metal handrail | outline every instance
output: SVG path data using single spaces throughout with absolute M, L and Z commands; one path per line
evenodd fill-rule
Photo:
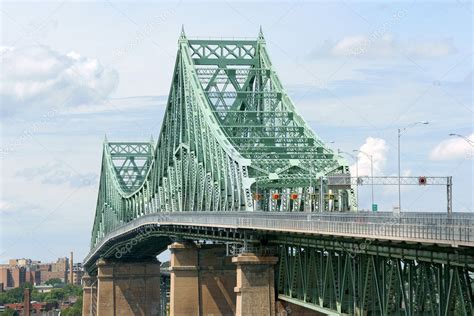
M 225 227 L 303 233 L 386 240 L 408 240 L 429 243 L 447 244 L 455 247 L 459 244 L 474 247 L 474 213 L 456 213 L 451 215 L 435 213 L 410 214 L 372 213 L 368 214 L 354 213 L 280 213 L 258 212 L 173 212 L 171 213 L 156 213 L 144 215 L 130 222 L 122 224 L 111 231 L 98 242 L 85 260 L 86 261 L 109 240 L 144 225 L 183 225 Z

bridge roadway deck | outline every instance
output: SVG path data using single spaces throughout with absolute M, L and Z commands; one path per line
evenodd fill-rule
M 175 212 L 171 213 L 155 213 L 144 215 L 113 230 L 97 243 L 83 262 L 88 263 L 107 242 L 145 225 L 166 226 L 206 227 L 241 230 L 243 229 L 260 231 L 290 233 L 320 236 L 329 236 L 369 240 L 388 241 L 392 242 L 396 241 L 446 247 L 463 247 L 474 248 L 474 214 L 466 213 L 455 213 L 451 215 L 439 213 L 404 213 L 397 215 L 388 212 L 370 213 L 366 212 L 352 213 L 281 213 L 259 212 Z

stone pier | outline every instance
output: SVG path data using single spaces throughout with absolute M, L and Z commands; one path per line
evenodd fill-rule
M 224 245 L 197 245 L 191 242 L 184 242 L 180 243 L 174 243 L 169 246 L 171 253 L 171 282 L 170 309 L 171 315 L 177 316 L 192 315 L 201 315 L 205 316 L 210 315 L 235 315 L 235 295 L 233 292 L 236 282 L 236 274 L 235 265 L 232 264 L 231 258 L 226 256 L 226 251 Z
M 160 266 L 158 261 L 128 262 L 107 262 L 101 259 L 97 264 L 97 316 L 146 315 L 159 315 L 160 293 Z
M 278 261 L 278 257 L 268 256 L 258 256 L 251 254 L 243 254 L 232 258 L 232 262 L 237 265 L 237 280 L 235 289 L 236 297 L 236 316 L 265 315 L 275 315 L 275 295 L 274 272 L 274 266 Z
M 272 256 L 260 256 L 252 254 L 244 254 L 234 257 L 227 256 L 225 246 L 212 244 L 208 245 L 191 242 L 176 242 L 169 246 L 171 252 L 170 273 L 170 315 L 175 316 L 230 316 L 275 315 L 275 290 L 274 267 L 279 258 Z M 160 266 L 158 261 L 117 262 L 100 259 L 97 263 L 97 277 L 84 275 L 83 316 L 160 315 Z

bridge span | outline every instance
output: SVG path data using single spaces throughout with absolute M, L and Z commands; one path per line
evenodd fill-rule
M 255 40 L 189 40 L 182 31 L 170 92 L 158 142 L 104 142 L 98 198 L 91 238 L 91 250 L 83 262 L 87 273 L 84 279 L 83 315 L 301 315 L 474 315 L 473 297 L 474 259 L 474 214 L 451 212 L 451 182 L 448 176 L 448 214 L 412 212 L 362 212 L 358 210 L 354 190 L 360 179 L 352 177 L 347 163 L 315 134 L 299 114 L 283 87 L 269 58 L 262 31 Z M 155 257 L 166 249 L 171 251 L 169 309 L 163 306 L 166 300 L 160 294 L 161 266 Z
M 293 310 L 297 306 L 327 314 L 351 314 L 370 304 L 378 313 L 396 310 L 393 299 L 398 297 L 402 304 L 414 300 L 413 315 L 422 314 L 417 312 L 424 308 L 426 314 L 438 314 L 442 308 L 446 311 L 440 314 L 450 315 L 454 311 L 469 314 L 472 279 L 471 273 L 474 269 L 474 216 L 470 214 L 405 213 L 398 215 L 384 212 L 376 213 L 289 213 L 247 212 L 182 212 L 178 213 L 154 213 L 146 214 L 109 232 L 91 251 L 83 263 L 90 268 L 89 274 L 94 275 L 99 264 L 95 264 L 100 258 L 113 262 L 153 262 L 153 258 L 173 243 L 171 249 L 188 241 L 213 241 L 212 245 L 196 246 L 188 244 L 180 250 L 202 251 L 205 256 L 212 258 L 209 247 L 220 250 L 222 256 L 246 257 L 255 255 L 260 258 L 279 257 L 274 267 L 276 299 L 290 305 Z M 174 293 L 174 304 L 184 307 L 188 293 L 181 295 Z M 172 260 L 171 272 L 178 276 L 182 268 L 176 260 Z M 226 282 L 236 283 L 236 272 L 230 276 L 223 277 Z M 229 311 L 235 311 L 235 301 L 225 303 Z M 229 271 L 229 263 L 224 267 L 211 267 L 216 271 Z M 196 269 L 204 270 L 210 266 L 201 267 L 195 262 Z M 405 296 L 404 292 L 411 293 L 412 297 Z M 204 282 L 205 286 L 218 286 Z M 189 276 L 182 276 L 185 280 L 189 281 Z M 180 291 L 172 286 L 171 291 Z M 223 305 L 222 299 L 215 302 Z M 172 256 L 180 256 L 173 251 Z M 193 307 L 185 309 L 188 313 Z M 364 265 L 362 270 L 357 265 Z M 447 305 L 437 305 L 443 302 Z

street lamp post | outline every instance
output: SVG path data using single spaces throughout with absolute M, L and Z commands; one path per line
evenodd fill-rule
M 357 210 L 355 211 L 358 211 L 359 203 L 358 205 L 359 200 L 358 191 L 359 180 L 358 169 L 358 161 L 357 157 L 350 153 L 343 151 L 342 152 L 339 148 L 338 150 L 339 155 L 340 154 L 342 153 L 346 154 L 352 158 L 355 162 L 356 166 L 356 206 Z
M 419 124 L 423 124 L 426 125 L 430 123 L 427 121 L 418 121 L 420 122 L 415 122 L 403 128 L 398 128 L 398 211 L 401 212 L 401 148 L 400 144 L 401 140 L 401 134 L 406 130 L 409 128 Z
M 467 142 L 467 143 L 473 147 L 474 147 L 474 141 L 470 140 L 469 138 L 459 134 L 451 133 L 450 132 L 449 136 L 453 136 L 461 138 Z
M 355 149 L 353 152 L 357 152 L 361 153 L 365 155 L 370 159 L 371 171 L 371 197 L 372 205 L 371 207 L 373 211 L 374 205 L 374 183 L 373 166 L 373 156 L 363 151 Z

